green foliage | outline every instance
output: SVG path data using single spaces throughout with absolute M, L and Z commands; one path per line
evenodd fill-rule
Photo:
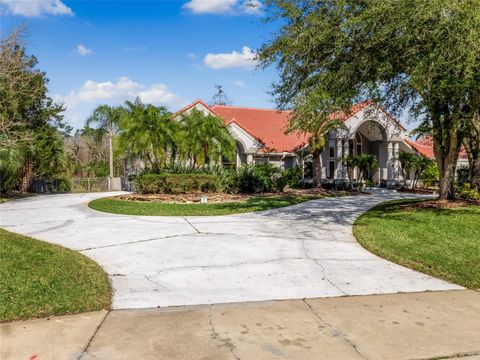
M 21 40 L 22 30 L 14 32 L 0 41 L 0 152 L 2 176 L 0 192 L 10 192 L 14 190 L 27 191 L 36 175 L 43 178 L 56 176 L 63 172 L 65 163 L 65 154 L 63 150 L 63 138 L 59 131 L 65 126 L 61 123 L 63 107 L 56 104 L 48 95 L 46 74 L 37 69 L 37 58 L 28 54 Z
M 282 192 L 287 184 L 288 180 L 283 174 L 281 169 L 272 164 L 268 163 L 267 164 L 255 165 L 242 165 L 238 170 L 235 179 L 236 186 L 241 193 L 253 193 L 276 192 Z
M 425 170 L 422 175 L 421 179 L 424 186 L 425 187 L 431 187 L 437 185 L 439 180 L 439 174 L 438 167 L 433 161 Z
M 480 200 L 480 191 L 475 188 L 472 188 L 470 183 L 464 183 L 462 187 L 458 190 L 457 189 L 457 194 L 460 199 L 471 200 Z
M 137 98 L 134 102 L 126 101 L 125 107 L 118 110 L 121 113 L 119 127 L 119 140 L 120 148 L 126 151 L 127 157 L 142 159 L 154 172 L 158 172 L 169 164 L 170 161 L 174 161 L 178 147 L 180 130 L 179 123 L 173 120 L 170 112 L 164 107 L 156 107 L 150 104 L 144 104 Z
M 302 169 L 299 167 L 289 169 L 285 169 L 282 174 L 288 186 L 289 187 L 294 189 L 303 187 L 302 180 Z
M 211 115 L 206 115 L 202 112 L 195 109 L 187 114 L 183 114 L 180 119 L 181 129 L 180 137 L 178 145 L 179 156 L 183 159 L 190 160 L 194 167 L 208 165 L 212 163 L 218 163 L 222 156 L 223 156 L 231 162 L 234 156 L 235 146 L 235 142 L 222 119 Z
M 271 13 L 269 19 L 281 24 L 273 39 L 265 44 L 258 53 L 261 64 L 265 67 L 275 64 L 280 72 L 280 81 L 274 85 L 273 92 L 280 107 L 292 107 L 308 116 L 313 109 L 319 112 L 321 118 L 325 119 L 329 113 L 340 114 L 350 108 L 353 103 L 368 97 L 380 101 L 388 99 L 387 105 L 399 112 L 407 107 L 413 115 L 423 115 L 431 124 L 435 153 L 440 175 L 440 194 L 442 198 L 455 196 L 451 192 L 457 158 L 464 138 L 471 128 L 470 123 L 474 118 L 478 124 L 478 106 L 480 95 L 478 90 L 480 61 L 480 0 L 462 1 L 440 0 L 365 1 L 349 0 L 331 0 L 327 1 L 307 0 L 295 1 L 267 0 Z M 302 125 L 305 131 L 309 130 L 308 125 Z
M 71 180 L 59 178 L 60 179 L 54 179 L 48 183 L 48 187 L 51 192 L 70 192 L 72 189 L 72 184 Z
M 407 180 L 407 176 L 412 172 L 414 173 L 414 177 L 412 180 L 411 189 L 416 189 L 419 180 L 423 179 L 425 171 L 435 165 L 434 161 L 430 159 L 415 153 L 404 152 L 400 152 L 400 153 L 397 159 L 392 159 L 395 161 L 399 160 L 404 180 L 404 187 L 408 189 Z M 437 175 L 438 173 L 438 167 L 437 169 Z M 437 176 L 437 182 L 438 180 L 438 174 Z
M 457 170 L 457 186 L 461 187 L 465 184 L 470 184 L 471 182 L 471 172 L 469 167 L 467 166 L 462 166 L 464 167 L 459 167 Z
M 8 194 L 16 187 L 18 180 L 19 176 L 19 172 L 22 166 L 23 162 L 23 155 L 20 149 L 16 146 L 11 146 L 9 147 L 0 148 L 0 194 Z
M 378 160 L 375 155 L 369 154 L 360 154 L 352 159 L 353 165 L 358 168 L 360 173 L 358 181 L 361 183 L 364 179 L 371 180 L 371 177 L 378 166 Z
M 158 194 L 162 193 L 169 194 L 178 194 L 192 192 L 217 192 L 221 188 L 219 180 L 216 175 L 206 174 L 199 174 L 195 173 L 187 174 L 176 174 L 163 173 L 159 174 L 144 174 L 136 176 L 133 181 L 138 192 L 144 194 Z

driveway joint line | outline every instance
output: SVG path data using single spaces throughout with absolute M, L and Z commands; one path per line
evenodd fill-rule
M 305 298 L 301 300 L 303 301 L 303 302 L 307 307 L 321 323 L 326 325 L 329 327 L 333 334 L 333 336 L 337 336 L 347 345 L 351 348 L 361 357 L 366 360 L 370 359 L 359 350 L 359 345 L 357 345 L 350 340 L 340 331 L 334 326 L 323 319 L 321 317 L 313 308 L 309 303 L 308 303 L 306 298 Z
M 95 338 L 100 329 L 103 325 L 107 318 L 110 314 L 112 310 L 108 310 L 107 314 L 104 317 L 100 323 L 96 328 L 94 332 L 90 338 L 88 342 L 81 353 L 77 359 L 77 360 L 81 360 L 86 353 L 87 353 L 89 348 L 91 344 Z
M 217 269 L 224 268 L 241 266 L 246 265 L 255 265 L 264 264 L 281 261 L 296 260 L 304 260 L 311 261 L 315 259 L 300 257 L 286 257 L 282 258 L 271 259 L 259 261 L 246 261 L 237 263 L 221 265 L 204 265 L 186 266 L 174 267 L 163 269 L 157 272 L 158 275 L 167 272 L 182 270 L 192 269 Z
M 305 243 L 306 239 L 302 239 L 301 244 L 302 248 L 307 259 L 308 259 L 312 260 L 315 264 L 319 266 L 324 275 L 323 278 L 324 279 L 344 295 L 348 295 L 346 292 L 341 289 L 334 283 L 325 275 L 325 269 L 323 265 L 319 263 L 319 259 L 314 258 L 310 257 L 309 253 L 305 245 Z
M 409 360 L 438 360 L 462 358 L 466 358 L 466 360 L 468 360 L 468 357 L 479 355 L 480 355 L 480 350 L 476 351 L 464 352 L 443 356 L 432 357 L 424 358 L 414 358 Z
M 148 281 L 154 284 L 167 291 L 167 292 L 171 292 L 171 290 L 163 285 L 162 285 L 159 283 L 151 279 L 146 275 L 144 275 L 144 278 Z
M 199 234 L 201 233 L 186 217 L 182 218 Z
M 213 323 L 213 312 L 214 304 L 210 305 L 209 314 L 209 323 L 211 330 L 211 337 L 219 342 L 220 342 L 221 346 L 224 347 L 228 348 L 232 354 L 235 360 L 240 360 L 240 356 L 239 358 L 235 353 L 235 350 L 236 346 L 230 341 L 232 340 L 223 337 L 217 332 Z
M 86 248 L 77 250 L 79 252 L 81 252 L 93 250 L 107 248 L 120 246 L 132 244 L 147 242 L 155 241 L 172 238 L 177 237 L 192 235 L 195 235 L 195 233 L 188 233 L 186 234 L 178 234 L 161 237 L 155 238 L 145 239 L 134 241 L 120 243 L 116 244 L 112 244 L 95 247 Z

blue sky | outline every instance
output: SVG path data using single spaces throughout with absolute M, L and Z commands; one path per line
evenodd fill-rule
M 39 68 L 47 72 L 50 83 L 49 89 L 52 96 L 67 106 L 65 120 L 74 127 L 81 127 L 91 110 L 99 103 L 117 104 L 128 98 L 139 96 L 146 102 L 169 106 L 170 110 L 175 110 L 197 98 L 209 101 L 215 93 L 214 84 L 222 84 L 233 105 L 259 107 L 274 107 L 271 96 L 267 92 L 276 76 L 275 69 L 256 70 L 253 58 L 255 50 L 270 37 L 274 28 L 261 22 L 263 12 L 260 0 L 190 0 L 122 1 L 0 0 L 0 21 L 2 36 L 21 24 L 26 24 L 28 28 L 27 46 L 30 52 L 39 58 Z

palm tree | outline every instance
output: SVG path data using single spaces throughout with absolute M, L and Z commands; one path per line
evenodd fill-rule
M 180 146 L 181 151 L 180 156 L 184 159 L 189 161 L 193 167 L 209 165 L 217 163 L 223 156 L 231 161 L 233 159 L 235 150 L 235 141 L 230 134 L 227 127 L 221 119 L 210 114 L 206 115 L 202 112 L 194 109 L 190 113 L 183 115 L 180 120 L 182 131 Z
M 97 124 L 97 128 L 103 132 L 108 134 L 109 148 L 109 175 L 110 179 L 114 177 L 113 170 L 113 144 L 112 140 L 114 135 L 118 129 L 120 118 L 120 112 L 118 108 L 107 105 L 101 105 L 94 109 L 92 114 L 87 120 L 87 127 L 93 124 Z
M 172 163 L 176 157 L 177 146 L 179 141 L 179 123 L 173 120 L 172 115 L 164 106 L 156 107 L 149 104 L 144 104 L 137 98 L 134 102 L 126 101 L 121 117 L 120 145 L 131 157 L 142 158 L 148 162 L 153 172 L 158 172 L 167 165 L 168 162 Z
M 404 152 L 400 152 L 398 156 L 398 157 L 391 159 L 394 161 L 399 161 L 400 163 L 404 185 L 405 188 L 408 189 L 407 178 L 413 169 L 414 170 L 415 170 L 416 162 L 416 155 L 412 153 Z
M 321 163 L 320 158 L 321 154 L 325 148 L 329 131 L 337 131 L 341 129 L 345 129 L 343 122 L 323 116 L 321 112 L 314 110 L 313 111 L 303 112 L 295 112 L 291 120 L 291 124 L 290 129 L 286 132 L 293 132 L 300 128 L 309 136 L 308 143 L 309 147 L 309 151 L 312 156 L 313 187 L 321 188 Z
M 363 181 L 368 177 L 371 172 L 375 170 L 378 166 L 378 161 L 375 155 L 369 154 L 360 154 L 355 157 L 354 162 L 355 166 L 358 168 L 359 172 L 358 181 L 361 188 L 365 187 Z

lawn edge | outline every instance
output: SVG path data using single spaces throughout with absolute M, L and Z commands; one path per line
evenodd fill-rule
M 44 243 L 59 249 L 64 250 L 75 253 L 81 257 L 94 264 L 101 270 L 107 281 L 109 286 L 108 289 L 108 302 L 107 306 L 99 309 L 90 309 L 85 311 L 75 312 L 71 311 L 54 313 L 47 315 L 42 315 L 30 317 L 20 317 L 9 319 L 4 319 L 0 318 L 0 324 L 4 324 L 6 323 L 24 321 L 40 319 L 47 319 L 54 316 L 60 316 L 75 315 L 105 310 L 106 311 L 112 311 L 113 290 L 112 283 L 109 275 L 103 267 L 97 262 L 91 258 L 84 254 L 79 251 L 71 249 L 67 247 L 47 241 L 39 239 L 34 237 L 11 231 L 9 229 L 1 228 L 0 229 L 15 235 L 23 237 L 38 242 Z

